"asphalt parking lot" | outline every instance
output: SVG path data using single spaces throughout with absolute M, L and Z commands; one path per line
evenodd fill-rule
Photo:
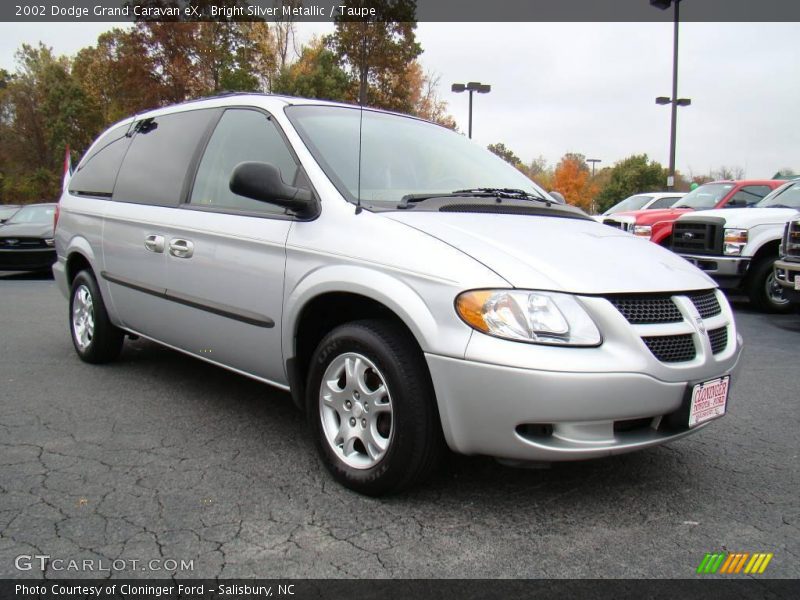
M 800 363 L 800 315 L 766 316 L 737 305 L 737 319 L 746 344 L 743 368 L 733 387 L 729 415 L 697 434 L 668 446 L 592 462 L 557 465 L 544 471 L 504 468 L 488 458 L 450 457 L 437 477 L 424 487 L 400 496 L 381 499 L 363 498 L 333 483 L 315 457 L 302 415 L 295 410 L 287 394 L 145 341 L 128 342 L 119 363 L 98 367 L 81 363 L 73 352 L 67 328 L 66 303 L 51 279 L 0 273 L 0 577 L 78 576 L 82 574 L 15 570 L 14 558 L 22 554 L 44 554 L 65 559 L 192 559 L 194 569 L 177 573 L 178 577 L 572 577 L 689 578 L 707 551 L 773 552 L 774 558 L 763 577 L 800 577 Z M 115 575 L 128 577 L 162 577 L 169 574 L 127 570 Z

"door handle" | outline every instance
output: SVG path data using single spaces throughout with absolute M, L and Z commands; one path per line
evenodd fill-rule
M 192 241 L 181 239 L 172 239 L 169 244 L 169 254 L 178 258 L 189 258 L 192 256 L 194 247 Z
M 165 240 L 163 236 L 153 234 L 149 235 L 145 238 L 144 247 L 149 251 L 157 253 L 163 253 L 164 249 Z

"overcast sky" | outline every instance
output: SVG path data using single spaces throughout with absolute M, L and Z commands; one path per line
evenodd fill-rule
M 491 94 L 475 96 L 473 137 L 482 144 L 502 141 L 526 162 L 542 154 L 552 165 L 566 152 L 578 152 L 603 161 L 599 166 L 606 166 L 633 153 L 646 153 L 666 166 L 668 162 L 669 132 L 669 107 L 655 105 L 654 97 L 671 93 L 672 25 L 668 23 L 505 23 L 501 24 L 421 23 L 416 33 L 424 51 L 421 60 L 425 69 L 441 76 L 440 92 L 463 132 L 467 129 L 467 96 L 450 93 L 450 83 L 476 80 L 493 85 Z M 679 109 L 677 168 L 686 174 L 703 174 L 722 165 L 744 167 L 747 177 L 771 177 L 779 168 L 789 167 L 800 173 L 800 27 L 800 23 L 685 23 L 681 24 L 679 97 L 692 98 L 692 106 Z M 40 39 L 60 53 L 71 54 L 95 41 L 98 34 L 112 25 L 100 23 L 0 23 L 0 67 L 14 70 L 14 52 L 22 42 L 36 44 Z M 333 30 L 331 24 L 298 24 L 300 39 Z

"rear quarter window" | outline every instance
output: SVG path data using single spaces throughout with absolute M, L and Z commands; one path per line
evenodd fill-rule
M 126 124 L 109 130 L 101 136 L 82 159 L 71 178 L 69 184 L 69 192 L 76 195 L 100 197 L 111 197 L 114 187 L 114 183 L 131 140 L 126 134 L 130 126 Z
M 182 201 L 189 168 L 198 154 L 201 141 L 206 137 L 211 124 L 221 112 L 216 109 L 203 109 L 169 114 L 136 122 L 135 133 L 118 175 L 113 194 L 114 200 L 133 203 L 163 206 L 176 206 Z

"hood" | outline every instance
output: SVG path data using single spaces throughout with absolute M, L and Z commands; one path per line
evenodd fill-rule
M 50 238 L 54 237 L 54 228 L 52 223 L 27 223 L 11 224 L 7 223 L 0 226 L 0 237 L 23 237 Z
M 708 276 L 677 255 L 655 244 L 590 220 L 520 215 L 423 212 L 382 213 L 389 218 L 415 228 L 459 249 L 494 271 L 515 287 L 561 291 L 585 294 L 636 293 L 706 289 L 717 286 Z
M 695 217 L 715 217 L 724 219 L 726 227 L 746 229 L 760 225 L 783 224 L 798 215 L 798 210 L 789 208 L 739 208 L 698 211 L 689 216 L 683 218 L 680 220 L 689 220 Z
M 695 212 L 693 209 L 686 208 L 684 209 L 660 209 L 648 210 L 630 211 L 619 213 L 613 216 L 622 215 L 635 219 L 635 223 L 639 225 L 646 224 L 651 225 L 657 222 L 664 221 L 673 221 L 683 214 Z

